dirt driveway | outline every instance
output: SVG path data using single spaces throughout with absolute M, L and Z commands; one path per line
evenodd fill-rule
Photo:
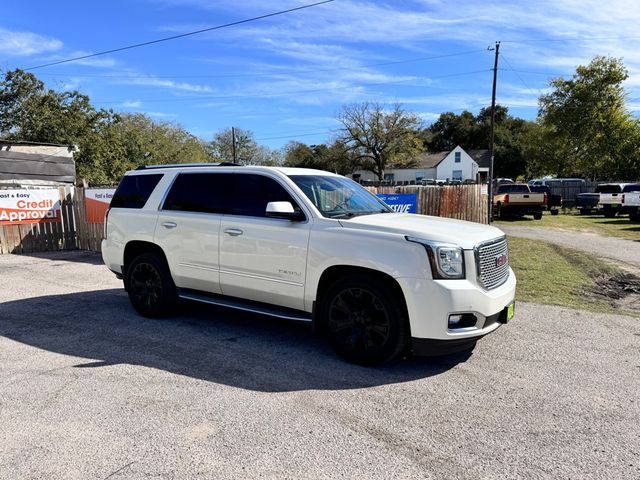
M 473 354 L 437 359 L 410 359 L 376 370 L 345 364 L 305 326 L 212 308 L 192 307 L 172 319 L 153 321 L 134 315 L 119 281 L 101 265 L 98 255 L 75 252 L 34 256 L 0 256 L 0 478 L 122 479 L 131 478 L 330 478 L 525 479 L 558 478 L 607 479 L 640 478 L 640 325 L 635 318 L 594 314 L 531 304 L 519 304 L 515 320 L 479 342 Z
M 500 224 L 499 228 L 509 235 L 543 241 L 579 250 L 614 261 L 620 264 L 630 266 L 633 271 L 640 271 L 640 242 L 613 237 L 607 237 L 592 233 L 570 231 L 550 228 Z

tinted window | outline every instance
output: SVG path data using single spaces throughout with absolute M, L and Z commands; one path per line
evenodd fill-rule
M 530 189 L 527 185 L 513 184 L 504 184 L 498 186 L 498 193 L 530 193 Z
M 181 173 L 176 178 L 168 194 L 163 206 L 163 210 L 170 210 L 209 213 L 229 213 L 229 198 L 230 184 L 232 180 L 232 174 L 218 173 Z
M 290 202 L 294 207 L 294 209 L 299 210 L 296 203 L 288 192 L 276 181 L 268 177 L 254 174 L 235 174 L 234 185 L 233 189 L 234 193 L 233 203 L 231 207 L 231 214 L 238 215 L 260 217 L 265 217 L 266 207 L 269 202 L 284 201 Z
M 111 208 L 142 208 L 146 202 L 163 175 L 161 174 L 150 174 L 148 175 L 129 175 L 123 177 L 110 203 Z
M 600 185 L 596 187 L 595 192 L 598 193 L 621 193 L 621 186 L 616 184 L 612 185 Z
M 623 188 L 623 192 L 639 192 L 640 190 L 640 184 L 630 184 L 632 185 L 627 185 Z

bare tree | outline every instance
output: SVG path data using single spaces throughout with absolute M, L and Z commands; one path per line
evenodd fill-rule
M 390 166 L 410 166 L 415 163 L 419 154 L 423 152 L 423 144 L 417 133 L 422 124 L 416 115 L 403 110 L 400 104 L 395 104 L 390 110 L 386 110 L 384 105 L 374 102 L 365 102 L 344 106 L 338 116 L 342 126 L 339 140 L 343 142 L 354 155 L 361 168 L 372 172 L 378 176 L 379 180 L 384 180 L 384 170 Z

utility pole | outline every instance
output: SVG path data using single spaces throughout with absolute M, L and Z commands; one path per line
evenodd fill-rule
M 233 163 L 237 163 L 236 140 L 235 133 L 235 129 L 236 128 L 232 127 L 232 147 Z
M 493 207 L 493 181 L 494 159 L 494 141 L 495 119 L 496 90 L 497 82 L 498 62 L 500 41 L 497 41 L 495 45 L 495 56 L 493 74 L 493 84 L 492 95 L 491 112 L 490 135 L 490 162 L 488 178 L 488 223 L 492 223 Z

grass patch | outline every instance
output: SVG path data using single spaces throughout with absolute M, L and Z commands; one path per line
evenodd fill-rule
M 616 301 L 636 291 L 637 286 L 627 290 L 623 284 L 628 280 L 634 285 L 640 285 L 639 280 L 624 273 L 616 267 L 586 253 L 536 240 L 513 237 L 509 237 L 509 251 L 510 263 L 518 280 L 516 299 L 522 301 L 563 306 L 583 310 L 608 313 L 623 313 L 637 316 L 638 312 L 620 308 Z
M 567 213 L 561 213 L 555 216 L 545 213 L 542 219 L 538 221 L 534 220 L 530 217 L 510 220 L 499 220 L 495 221 L 496 226 L 505 225 L 511 225 L 533 227 L 542 227 L 594 233 L 604 236 L 612 236 L 636 241 L 640 241 L 640 223 L 635 222 L 631 222 L 627 216 L 611 218 L 606 218 L 601 215 L 581 215 L 572 210 Z

